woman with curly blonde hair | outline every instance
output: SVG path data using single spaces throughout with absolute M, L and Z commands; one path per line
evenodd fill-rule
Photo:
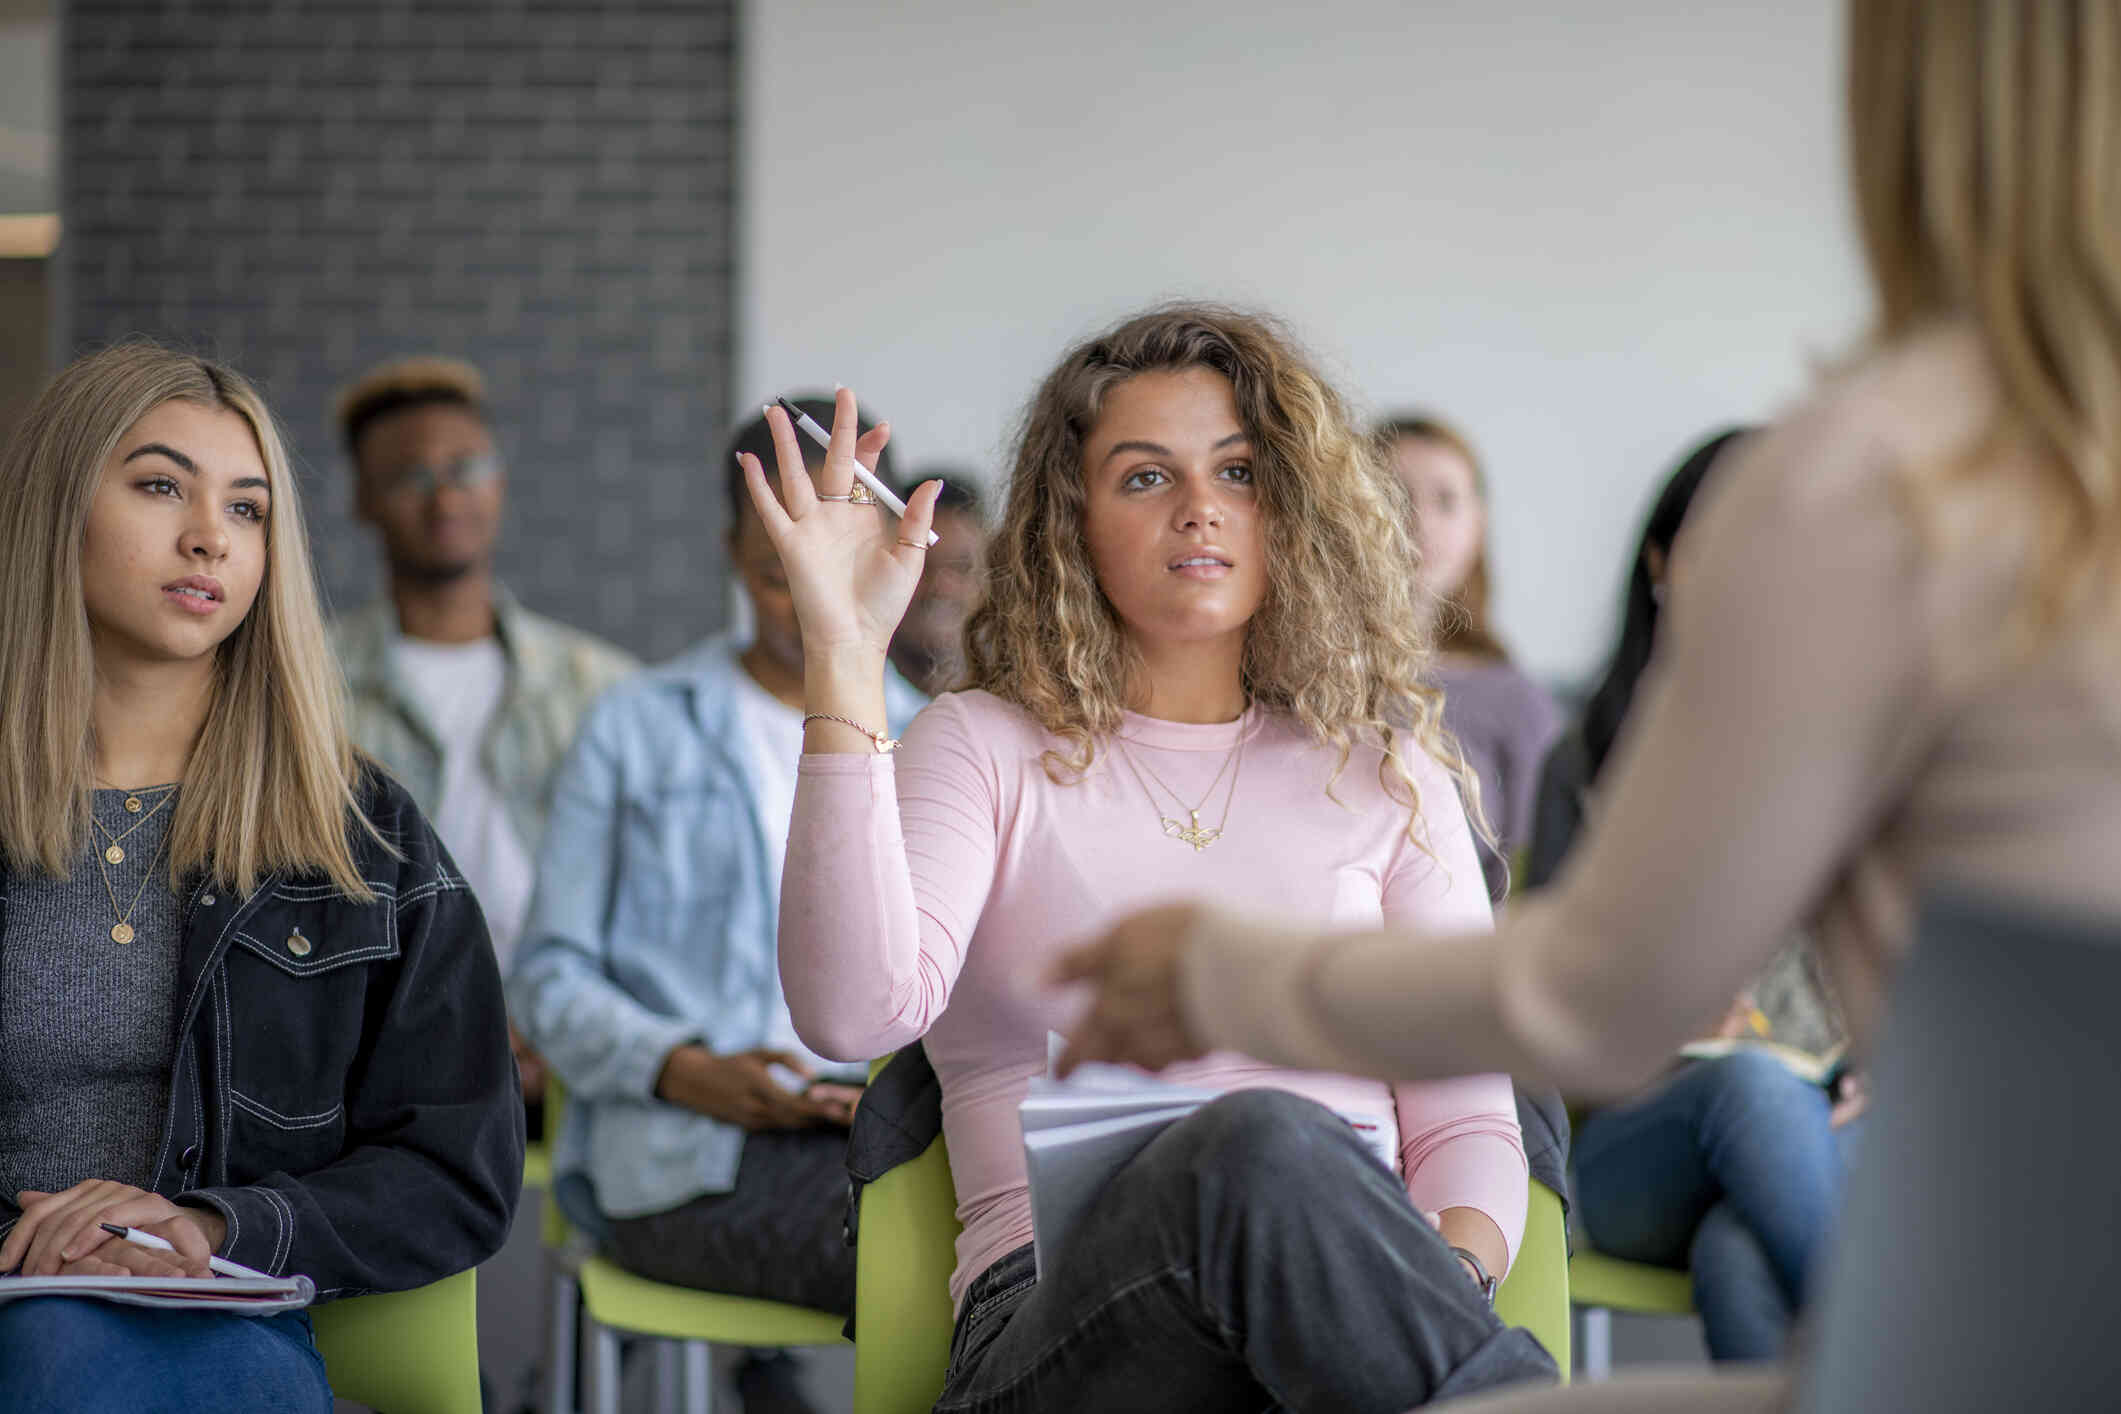
M 1045 978 L 1059 952 L 1140 905 L 1189 896 L 1311 920 L 1486 928 L 1490 913 L 1418 636 L 1401 495 L 1333 393 L 1271 322 L 1210 306 L 1174 306 L 1138 316 L 1068 352 L 1034 398 L 1024 424 L 986 601 L 968 624 L 968 689 L 936 699 L 897 745 L 881 733 L 884 651 L 919 573 L 937 484 L 924 485 L 895 527 L 851 501 L 855 460 L 872 461 L 889 428 L 857 437 L 853 395 L 841 392 L 830 454 L 813 482 L 785 419 L 773 414 L 783 500 L 775 499 L 755 458 L 745 468 L 790 580 L 803 626 L 808 719 L 782 897 L 781 976 L 798 1031 L 821 1054 L 855 1060 L 923 1040 L 938 1075 L 962 1231 L 952 1289 L 960 1320 L 941 1409 L 1260 1408 L 1388 1411 L 1554 1369 L 1542 1350 L 1488 1309 L 1526 1220 L 1527 1169 L 1507 1077 L 1488 1075 L 1400 1087 L 1210 1055 L 1175 1078 L 1221 1096 L 1167 1129 L 1118 1174 L 1042 1272 L 1036 1262 L 1018 1104 L 1077 1010 Z

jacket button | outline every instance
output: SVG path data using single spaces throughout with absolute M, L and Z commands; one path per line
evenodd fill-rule
M 191 1144 L 185 1147 L 180 1156 L 180 1167 L 186 1170 L 191 1170 L 196 1166 L 199 1156 L 199 1145 Z
M 207 894 L 202 897 L 201 902 L 203 906 L 210 907 L 216 905 L 216 897 L 212 894 Z
M 286 940 L 287 950 L 296 957 L 306 957 L 312 952 L 313 944 L 297 928 Z

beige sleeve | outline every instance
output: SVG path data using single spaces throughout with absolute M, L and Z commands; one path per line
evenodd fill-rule
M 1493 937 L 1441 938 L 1412 951 L 1387 934 L 1319 939 L 1309 948 L 1267 943 L 1254 928 L 1213 929 L 1185 957 L 1184 1005 L 1203 1040 L 1272 1060 L 1408 1078 L 1501 1069 L 1590 1096 L 1627 1091 L 1664 1063 L 1673 1048 L 1715 1020 L 1812 909 L 1916 769 L 1940 715 L 1928 674 L 1916 548 L 1861 431 L 1849 417 L 1800 421 L 1766 436 L 1728 472 L 1679 544 L 1674 594 L 1659 653 L 1603 779 L 1603 808 L 1553 887 L 1515 904 Z

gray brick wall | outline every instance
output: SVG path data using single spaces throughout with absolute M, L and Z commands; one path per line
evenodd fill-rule
M 231 361 L 260 383 L 296 448 L 325 590 L 336 608 L 365 601 L 380 583 L 372 540 L 351 519 L 347 469 L 327 423 L 332 391 L 375 360 L 414 351 L 466 356 L 487 373 L 512 480 L 501 573 L 527 602 L 652 657 L 667 656 L 724 616 L 720 444 L 734 361 L 737 3 L 716 0 L 69 0 L 61 40 L 63 268 L 56 311 L 65 347 L 77 350 L 143 332 Z

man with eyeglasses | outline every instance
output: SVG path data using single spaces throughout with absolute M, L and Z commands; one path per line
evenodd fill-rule
M 406 786 L 431 821 L 482 905 L 504 975 L 529 906 L 536 854 L 548 814 L 551 777 L 575 738 L 577 724 L 597 695 L 634 669 L 635 660 L 602 640 L 521 608 L 494 577 L 494 554 L 504 507 L 506 477 L 491 428 L 483 378 L 460 360 L 419 356 L 386 363 L 367 372 L 338 396 L 334 419 L 354 471 L 356 516 L 378 533 L 389 573 L 386 593 L 333 626 L 334 644 L 348 685 L 353 738 Z M 526 1100 L 535 1101 L 543 1089 L 542 1066 L 518 1039 Z

